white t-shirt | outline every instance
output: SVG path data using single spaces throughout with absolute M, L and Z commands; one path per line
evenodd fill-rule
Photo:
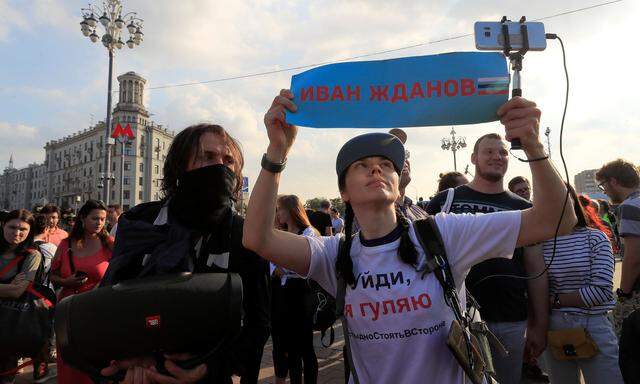
M 433 272 L 421 279 L 422 272 L 417 272 L 413 267 L 402 262 L 397 254 L 400 240 L 377 246 L 363 247 L 357 234 L 353 240 L 351 250 L 357 284 L 355 289 L 348 287 L 345 299 L 345 315 L 347 319 L 355 368 L 361 383 L 464 383 L 464 373 L 446 345 L 449 326 L 454 317 L 452 310 L 444 302 L 443 291 Z M 499 213 L 471 215 L 439 214 L 435 216 L 463 306 L 466 300 L 464 285 L 465 277 L 472 266 L 486 259 L 498 257 L 511 257 L 515 247 L 520 227 L 521 211 L 508 211 Z M 335 263 L 338 254 L 339 236 L 329 237 L 309 237 L 311 260 L 308 277 L 316 281 L 334 297 L 337 291 Z M 419 254 L 419 263 L 424 261 L 425 256 L 411 227 L 410 236 Z
M 334 219 L 332 219 L 332 226 L 335 234 L 341 233 L 344 228 L 344 221 L 342 218 L 338 217 Z
M 109 233 L 109 235 L 115 238 L 117 232 L 117 228 L 118 224 L 116 221 L 116 224 L 114 224 Z

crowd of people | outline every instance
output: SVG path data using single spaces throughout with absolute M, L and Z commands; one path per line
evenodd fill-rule
M 285 113 L 296 113 L 291 91 L 281 91 L 264 117 L 269 140 L 245 217 L 238 215 L 233 204 L 241 188 L 244 159 L 239 142 L 223 127 L 205 123 L 184 128 L 174 139 L 164 164 L 163 200 L 139 205 L 123 213 L 121 207 L 90 199 L 72 216 L 53 205 L 3 213 L 0 243 L 0 303 L 20 300 L 31 285 L 38 284 L 55 290 L 58 300 L 129 280 L 178 272 L 238 274 L 243 286 L 241 332 L 224 352 L 193 368 L 183 368 L 179 363 L 198 351 L 166 356 L 159 371 L 154 354 L 112 361 L 100 370 L 101 378 L 68 365 L 56 348 L 54 334 L 36 356 L 0 355 L 0 383 L 13 383 L 22 357 L 34 360 L 33 381 L 39 383 L 51 379 L 49 364 L 56 361 L 58 383 L 93 383 L 122 372 L 124 383 L 232 383 L 232 376 L 240 376 L 242 383 L 257 383 L 265 342 L 272 336 L 275 383 L 318 383 L 318 363 L 314 347 L 318 308 L 309 306 L 309 297 L 322 292 L 335 299 L 345 338 L 345 376 L 350 383 L 464 383 L 466 371 L 447 347 L 450 325 L 460 319 L 454 308 L 456 302 L 492 335 L 488 380 L 503 384 L 520 383 L 522 376 L 553 383 L 623 383 L 640 383 L 640 173 L 636 165 L 621 159 L 604 164 L 595 177 L 609 200 L 594 200 L 578 194 L 557 173 L 538 138 L 540 112 L 533 102 L 515 97 L 498 110 L 505 134 L 490 133 L 477 138 L 470 159 L 476 170 L 471 180 L 459 172 L 442 172 L 434 196 L 414 202 L 404 193 L 412 180 L 411 161 L 428 161 L 410 158 L 407 134 L 401 129 L 355 136 L 341 147 L 335 165 L 338 189 L 344 208 L 323 200 L 318 210 L 307 209 L 296 194 L 280 194 L 278 189 L 298 128 L 287 123 Z M 505 181 L 510 159 L 506 140 L 520 138 L 533 180 L 520 176 Z M 161 234 L 163 243 L 141 246 L 136 256 L 117 245 L 126 239 Z M 441 254 L 426 246 L 423 223 L 429 223 L 441 248 Z M 620 288 L 613 291 L 617 256 L 622 273 Z

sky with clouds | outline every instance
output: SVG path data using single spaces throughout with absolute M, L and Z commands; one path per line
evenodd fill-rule
M 132 51 L 126 47 L 116 53 L 113 77 L 132 70 L 146 78 L 148 87 L 195 82 L 299 66 L 418 44 L 473 32 L 473 23 L 478 20 L 498 20 L 503 14 L 515 19 L 524 14 L 530 20 L 594 5 L 605 0 L 527 1 L 405 1 L 382 0 L 360 1 L 300 1 L 124 0 L 124 11 L 136 11 L 144 20 L 145 41 Z M 105 119 L 108 54 L 100 43 L 92 43 L 80 33 L 81 9 L 87 1 L 21 0 L 0 0 L 0 168 L 6 166 L 12 152 L 17 166 L 44 161 L 43 143 L 86 128 L 93 122 Z M 545 20 L 546 30 L 562 36 L 566 46 L 571 87 L 564 137 L 564 153 L 571 177 L 581 170 L 593 168 L 621 156 L 640 164 L 638 126 L 640 81 L 634 70 L 640 56 L 637 49 L 637 23 L 640 16 L 640 1 L 626 0 L 606 6 Z M 245 172 L 254 181 L 268 140 L 261 119 L 276 93 L 289 85 L 293 71 L 246 79 L 181 87 L 146 90 L 145 101 L 154 121 L 176 131 L 198 122 L 214 122 L 222 125 L 241 141 L 247 158 Z M 338 196 L 334 164 L 339 148 L 347 139 L 366 130 L 301 128 L 282 182 L 281 192 L 300 194 L 302 198 Z M 552 157 L 559 166 L 559 137 L 565 85 L 561 51 L 557 41 L 549 41 L 547 51 L 528 53 L 524 62 L 523 95 L 537 102 L 542 110 L 541 131 L 550 126 Z M 440 139 L 448 135 L 451 127 L 407 128 L 413 180 L 407 191 L 410 196 L 429 196 L 434 192 L 439 172 L 453 170 L 452 154 L 440 149 Z M 369 57 L 367 60 L 475 50 L 472 36 Z M 503 131 L 499 123 L 455 127 L 470 145 L 483 133 Z M 508 177 L 530 174 L 526 165 L 511 157 Z M 470 163 L 470 148 L 458 152 L 458 170 Z

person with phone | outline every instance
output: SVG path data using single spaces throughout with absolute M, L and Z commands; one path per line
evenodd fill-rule
M 105 226 L 107 212 L 107 208 L 102 202 L 95 200 L 88 200 L 79 210 L 77 219 L 68 238 L 61 242 L 57 250 L 51 265 L 50 279 L 53 284 L 62 288 L 59 295 L 59 300 L 72 295 L 90 290 L 99 284 L 107 269 L 112 255 L 113 245 L 113 238 L 109 236 Z M 62 383 L 92 384 L 93 380 L 87 375 L 72 368 L 64 363 L 59 352 L 57 355 L 58 380 Z
M 354 364 L 350 382 L 390 382 L 417 383 L 421 382 L 460 383 L 464 380 L 463 370 L 447 347 L 448 330 L 454 319 L 453 311 L 445 303 L 442 287 L 433 273 L 424 273 L 425 254 L 413 231 L 413 224 L 394 208 L 399 195 L 399 182 L 405 159 L 405 150 L 399 139 L 387 133 L 371 133 L 354 137 L 341 148 L 336 161 L 339 191 L 346 206 L 345 237 L 306 237 L 274 229 L 273 224 L 279 182 L 288 154 L 296 138 L 297 128 L 287 122 L 287 113 L 295 113 L 297 108 L 290 90 L 283 90 L 275 98 L 264 119 L 270 143 L 261 163 L 263 168 L 254 187 L 247 211 L 243 241 L 246 246 L 270 261 L 316 281 L 333 296 L 337 295 L 339 280 L 346 284 L 339 288 L 346 290 L 344 311 L 348 329 L 343 330 L 351 345 L 350 355 Z M 504 104 L 497 112 L 505 127 L 507 139 L 520 138 L 528 159 L 540 159 L 530 163 L 534 181 L 535 203 L 531 209 L 478 215 L 439 214 L 434 218 L 443 241 L 459 296 L 464 300 L 464 278 L 472 266 L 484 260 L 487 255 L 509 257 L 516 247 L 536 243 L 553 237 L 567 191 L 563 181 L 546 156 L 538 136 L 540 111 L 533 102 L 517 97 Z M 574 227 L 576 219 L 569 200 L 559 233 L 567 233 Z M 351 230 L 355 218 L 362 229 L 353 237 Z

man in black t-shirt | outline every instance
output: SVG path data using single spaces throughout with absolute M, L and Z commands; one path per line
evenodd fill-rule
M 333 227 L 332 220 L 330 214 L 330 209 L 331 205 L 328 200 L 323 200 L 320 206 L 320 210 L 316 211 L 307 210 L 307 214 L 310 222 L 313 227 L 323 236 L 333 236 Z
M 520 383 L 523 354 L 536 358 L 545 349 L 548 324 L 548 285 L 546 275 L 534 280 L 527 280 L 505 277 L 488 277 L 492 275 L 508 275 L 521 277 L 538 274 L 545 266 L 539 246 L 525 249 L 516 249 L 512 259 L 496 258 L 487 260 L 473 267 L 466 278 L 466 287 L 479 304 L 482 318 L 510 352 L 509 357 L 502 357 L 496 350 L 492 350 L 498 380 L 501 384 Z M 508 166 L 508 152 L 500 134 L 488 134 L 479 138 L 475 144 L 471 160 L 476 168 L 475 177 L 469 184 L 456 187 L 449 213 L 486 213 L 511 210 L 522 210 L 533 206 L 530 202 L 505 189 L 502 182 Z M 448 191 L 445 190 L 434 197 L 427 206 L 427 213 L 432 215 L 442 211 L 446 202 Z M 533 313 L 528 314 L 528 308 L 532 308 Z

